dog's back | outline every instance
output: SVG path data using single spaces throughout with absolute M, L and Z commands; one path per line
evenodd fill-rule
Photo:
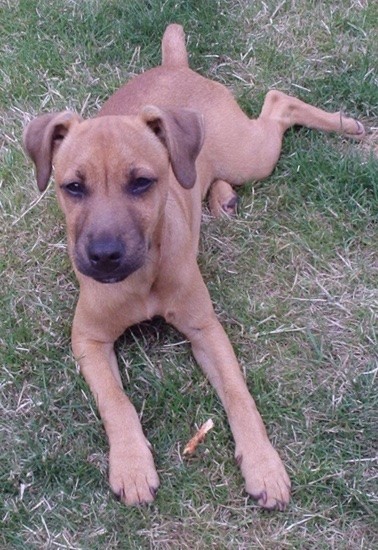
M 212 111 L 218 112 L 222 110 L 222 103 L 226 102 L 225 108 L 230 109 L 230 104 L 235 103 L 235 107 L 239 110 L 231 94 L 223 85 L 207 79 L 190 69 L 188 63 L 188 57 L 185 44 L 185 36 L 182 26 L 173 23 L 167 27 L 162 40 L 162 64 L 143 73 L 130 80 L 106 101 L 99 113 L 100 116 L 109 115 L 129 115 L 138 114 L 143 106 L 150 104 L 162 107 L 179 107 L 196 109 L 205 116 L 212 115 Z
M 185 45 L 185 36 L 182 26 L 173 23 L 167 27 L 162 40 L 162 64 L 133 78 L 113 94 L 104 104 L 97 116 L 118 115 L 138 115 L 146 105 L 154 105 L 163 109 L 192 109 L 202 114 L 204 123 L 205 137 L 197 168 L 208 174 L 206 178 L 207 182 L 203 189 L 203 194 L 205 194 L 211 181 L 218 178 L 226 179 L 231 182 L 240 183 L 239 170 L 232 160 L 236 158 L 239 148 L 241 134 L 248 135 L 250 128 L 250 122 L 240 108 L 229 90 L 221 84 L 208 79 L 190 69 L 188 65 L 188 57 Z M 225 169 L 223 160 L 229 161 L 231 169 Z M 206 159 L 205 165 L 200 168 L 202 156 Z M 233 143 L 237 144 L 237 152 L 229 146 Z M 251 156 L 248 150 L 247 158 Z M 243 159 L 239 164 L 244 165 Z

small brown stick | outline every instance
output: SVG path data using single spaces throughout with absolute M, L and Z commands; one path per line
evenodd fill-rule
M 196 433 L 189 441 L 185 447 L 183 451 L 183 456 L 189 456 L 194 454 L 199 444 L 204 441 L 206 434 L 213 428 L 214 424 L 212 419 L 209 419 L 202 425 Z

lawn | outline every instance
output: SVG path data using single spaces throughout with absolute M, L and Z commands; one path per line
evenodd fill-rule
M 311 0 L 256 1 L 238 0 L 140 0 L 0 0 L 0 175 L 1 237 L 0 349 L 2 366 L 0 382 L 1 429 L 0 492 L 0 549 L 227 549 L 299 549 L 372 550 L 378 547 L 377 512 L 377 391 L 378 238 L 377 113 L 378 4 L 372 0 L 315 1 Z M 159 63 L 161 36 L 168 22 L 184 24 L 192 68 L 230 87 L 246 112 L 257 116 L 267 89 L 275 87 L 328 110 L 341 110 L 363 121 L 371 130 L 362 144 L 304 129 L 288 131 L 280 161 L 270 179 L 241 189 L 237 218 L 214 220 L 204 204 L 199 262 L 218 315 L 230 337 L 271 438 L 284 461 L 293 482 L 293 498 L 286 512 L 264 513 L 243 493 L 242 480 L 233 458 L 233 444 L 225 416 L 216 395 L 194 362 L 187 341 L 162 321 L 144 324 L 129 330 L 116 346 L 125 387 L 141 416 L 145 432 L 152 443 L 162 486 L 153 506 L 127 509 L 112 497 L 107 482 L 107 441 L 90 392 L 78 373 L 70 352 L 70 328 L 78 290 L 66 253 L 64 224 L 52 186 L 40 197 L 31 164 L 22 151 L 21 138 L 24 125 L 37 113 L 70 108 L 90 117 L 116 88 L 134 75 Z M 182 450 L 197 426 L 211 417 L 216 425 L 193 459 L 183 459 Z

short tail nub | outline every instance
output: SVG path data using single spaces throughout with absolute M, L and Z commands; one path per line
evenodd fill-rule
M 170 24 L 165 30 L 162 41 L 162 66 L 174 68 L 179 68 L 188 67 L 188 57 L 186 49 L 184 31 L 182 26 L 177 24 Z

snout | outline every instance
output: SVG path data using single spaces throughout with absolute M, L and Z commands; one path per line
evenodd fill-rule
M 119 269 L 122 263 L 124 257 L 125 249 L 124 243 L 119 238 L 109 237 L 103 237 L 92 241 L 88 243 L 86 253 L 91 266 L 95 270 L 104 274 L 111 274 Z
M 101 283 L 115 283 L 123 280 L 143 265 L 145 258 L 146 248 L 141 237 L 136 244 L 135 239 L 128 245 L 124 238 L 106 233 L 97 236 L 93 236 L 88 237 L 84 246 L 79 246 L 76 248 L 75 263 L 79 271 L 85 275 L 90 277 Z

